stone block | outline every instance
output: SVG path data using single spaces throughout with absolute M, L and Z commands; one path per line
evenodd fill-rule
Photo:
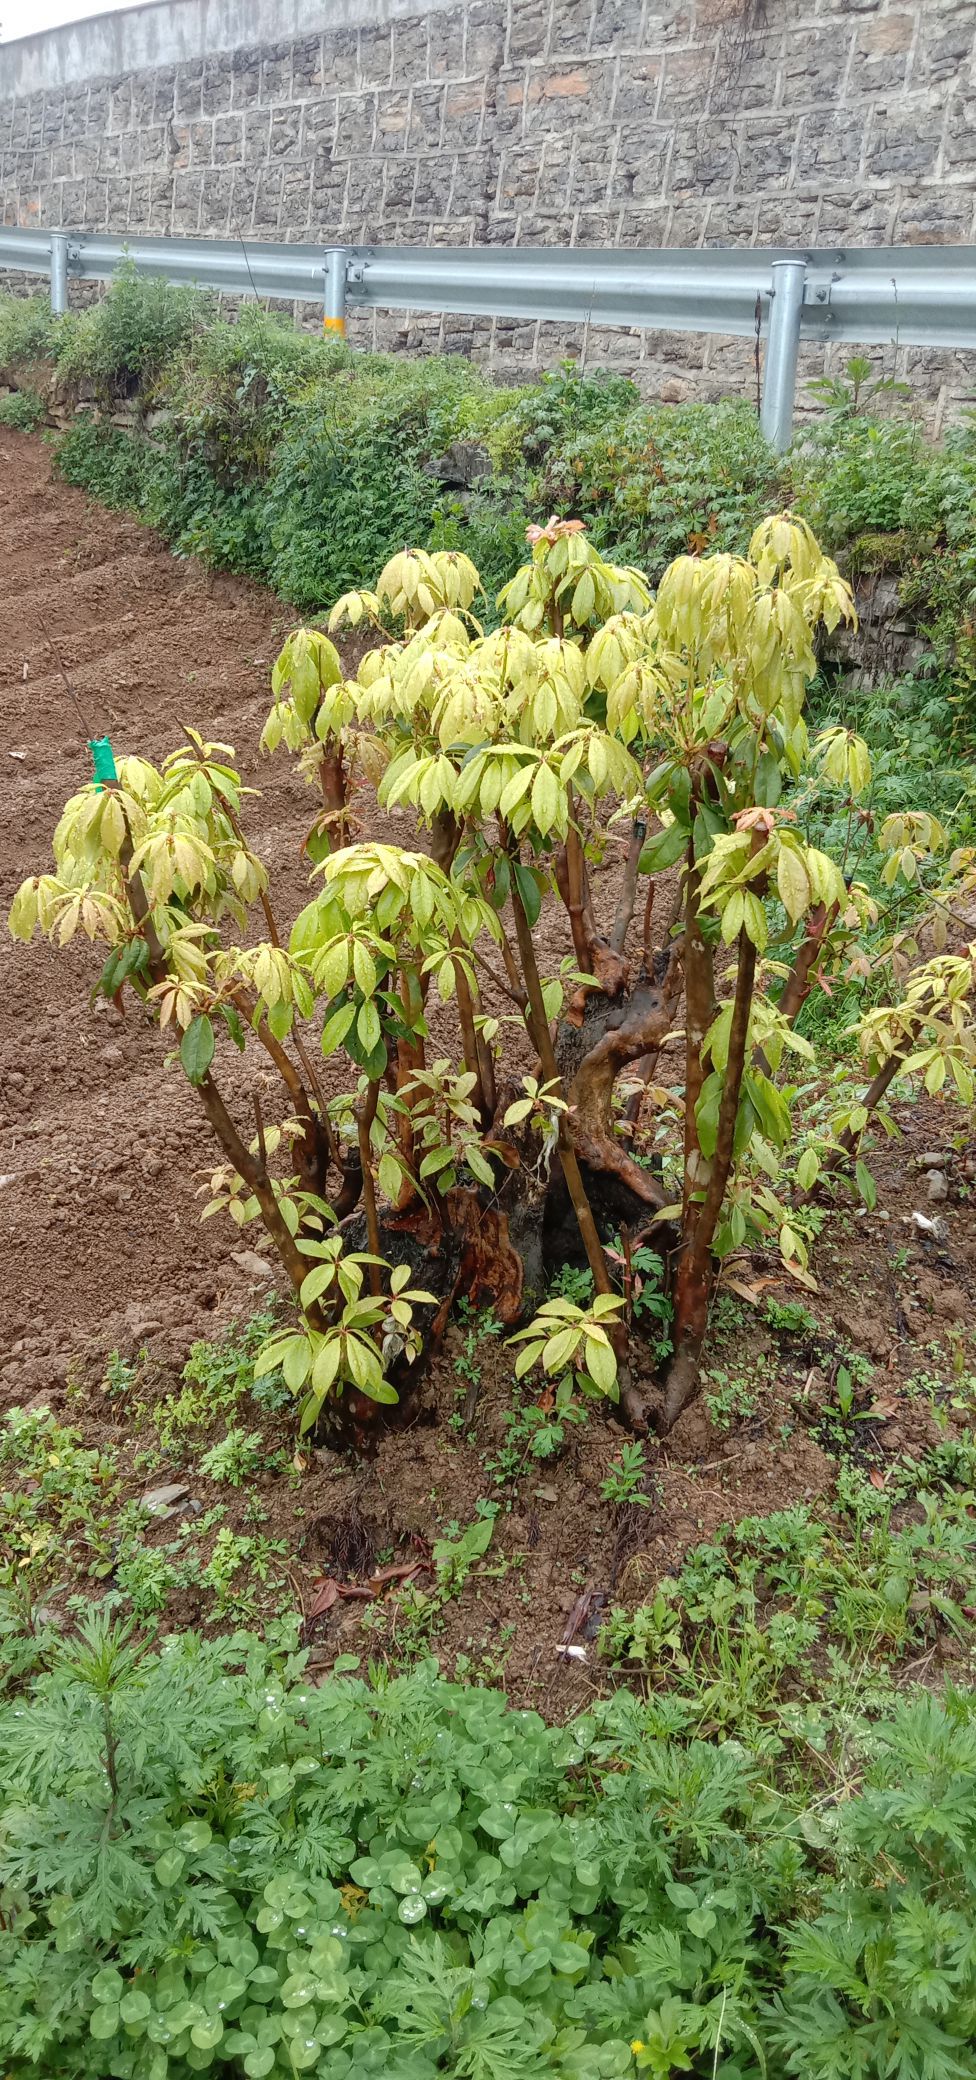
M 243 155 L 246 164 L 255 165 L 265 162 L 269 156 L 271 125 L 271 110 L 253 107 L 246 110 L 243 119 Z
M 782 52 L 782 106 L 787 109 L 835 105 L 848 64 L 851 37 L 835 26 L 805 32 L 791 30 L 784 36 Z
M 676 200 L 692 192 L 703 194 L 726 193 L 730 191 L 739 166 L 738 155 L 727 132 L 723 133 L 711 124 L 701 124 L 677 129 L 670 171 L 671 191 Z
M 705 233 L 701 242 L 706 248 L 751 246 L 755 241 L 758 210 L 760 205 L 755 197 L 715 201 L 709 208 Z
M 476 145 L 481 137 L 485 106 L 485 82 L 481 80 L 452 82 L 443 91 L 443 142 L 446 149 L 454 145 L 462 147 Z
M 976 211 L 976 196 L 971 188 L 948 188 L 941 187 L 901 194 L 894 220 L 894 238 L 897 243 L 911 245 L 940 245 L 969 242 L 973 237 L 974 215 Z
M 386 163 L 384 171 L 384 191 L 383 214 L 395 218 L 407 218 L 412 212 L 417 169 L 417 162 L 412 159 L 401 158 Z
M 497 70 L 504 61 L 507 20 L 507 7 L 502 0 L 469 0 L 466 9 L 464 71 L 466 77 L 478 77 Z
M 295 100 L 307 101 L 320 91 L 322 86 L 322 36 L 312 36 L 295 43 L 292 48 L 292 93 Z
M 446 13 L 431 14 L 427 21 L 428 43 L 428 75 L 431 80 L 460 78 L 464 70 L 464 16 L 459 8 Z
M 668 172 L 673 143 L 672 130 L 656 125 L 636 125 L 631 123 L 621 127 L 618 136 L 617 152 L 609 189 L 610 200 L 624 203 L 656 201 L 665 197 L 668 185 Z
M 101 135 L 107 130 L 109 117 L 109 84 L 103 80 L 92 84 L 89 94 L 87 117 L 88 134 Z M 28 102 L 27 106 L 29 113 L 33 103 Z
M 436 153 L 419 157 L 416 163 L 412 208 L 416 215 L 447 218 L 451 210 L 454 169 L 453 159 Z
M 338 98 L 335 153 L 339 157 L 358 155 L 371 150 L 376 117 L 376 96 L 371 93 L 355 96 L 342 95 Z
M 895 102 L 873 110 L 865 151 L 864 168 L 867 179 L 931 173 L 936 165 L 942 129 L 942 112 L 938 108 L 929 112 L 918 108 L 902 109 Z
M 164 235 L 171 230 L 173 195 L 173 176 L 166 174 L 154 174 L 150 181 L 150 197 L 146 231 L 152 235 Z
M 805 115 L 799 125 L 795 164 L 796 179 L 799 184 L 821 186 L 826 182 L 841 180 L 852 182 L 856 177 L 863 145 L 863 128 L 846 109 L 837 112 Z
M 895 202 L 892 196 L 869 191 L 855 191 L 843 188 L 837 192 L 825 193 L 821 201 L 819 243 L 827 244 L 876 246 L 892 242 Z
M 609 51 L 616 53 L 629 53 L 640 48 L 643 11 L 642 0 L 595 0 L 592 12 L 592 21 L 589 46 L 592 52 Z
M 213 160 L 216 165 L 226 165 L 242 163 L 244 156 L 244 123 L 241 114 L 225 114 L 215 118 L 213 124 Z
M 547 46 L 551 8 L 559 0 L 521 0 L 521 4 L 512 7 L 505 51 L 505 62 L 512 66 L 518 66 L 542 55 Z
M 152 122 L 163 123 L 170 121 L 174 116 L 176 71 L 175 67 L 167 67 L 158 69 L 154 76 L 154 88 Z
M 758 199 L 756 218 L 756 242 L 760 245 L 777 245 L 791 247 L 805 247 L 817 244 L 819 216 L 819 204 L 816 199 L 806 200 L 793 194 Z
M 669 238 L 669 229 L 671 218 L 671 208 L 669 203 L 664 203 L 655 208 L 623 209 L 615 225 L 615 241 L 620 247 L 659 249 L 672 242 Z
M 946 168 L 950 177 L 969 173 L 976 165 L 976 92 L 959 92 L 949 101 L 946 125 Z
M 213 162 L 213 123 L 211 119 L 189 125 L 189 163 L 195 166 L 210 166 Z
M 700 118 L 706 111 L 711 93 L 714 63 L 713 53 L 706 48 L 687 51 L 670 51 L 666 55 L 656 113 L 659 120 L 681 123 Z
M 45 96 L 41 127 L 41 142 L 46 148 L 60 143 L 63 135 L 64 109 L 63 95 L 60 89 Z
M 768 109 L 775 99 L 780 69 L 780 57 L 786 38 L 762 26 L 761 21 L 745 41 L 738 41 L 730 49 L 727 38 L 720 43 L 711 83 L 709 110 L 720 115 L 741 114 L 753 110 Z
M 299 152 L 301 146 L 303 110 L 298 105 L 275 105 L 270 110 L 271 121 L 268 142 L 268 155 L 272 160 L 291 158 Z
M 789 115 L 767 118 L 749 117 L 735 124 L 733 145 L 736 161 L 736 168 L 733 185 L 735 192 L 762 194 L 772 188 L 782 188 L 789 185 L 796 132 L 794 119 Z
M 200 120 L 202 114 L 202 97 L 203 77 L 202 64 L 194 67 L 177 69 L 174 96 L 174 113 L 178 120 L 188 121 Z
M 260 98 L 261 80 L 261 52 L 259 48 L 242 48 L 231 53 L 231 107 L 235 110 L 249 110 L 257 106 Z
M 224 236 L 235 235 L 237 227 L 232 212 L 234 189 L 234 174 L 231 168 L 212 169 L 204 176 L 202 201 L 201 222 L 208 235 Z
M 454 158 L 451 197 L 451 208 L 466 214 L 475 213 L 480 214 L 487 211 L 493 190 L 489 185 L 492 180 L 492 169 L 485 156 L 479 152 L 458 153 Z
M 926 84 L 945 83 L 973 84 L 976 61 L 976 15 L 970 0 L 938 0 L 938 5 L 930 0 L 920 8 L 918 44 L 912 83 Z
M 590 124 L 609 113 L 613 82 L 613 67 L 607 60 L 585 60 L 569 66 L 529 74 L 525 98 L 525 131 L 527 136 L 546 135 L 558 130 L 574 130 L 581 121 Z
M 232 99 L 232 53 L 215 53 L 205 58 L 201 86 L 201 106 L 204 115 L 214 115 L 226 112 L 230 108 Z
M 710 215 L 710 203 L 703 197 L 690 198 L 675 195 L 668 239 L 669 246 L 691 249 L 702 246 Z
M 405 149 L 409 116 L 410 99 L 409 90 L 380 90 L 376 97 L 376 117 L 374 139 L 374 150 L 385 153 L 400 153 Z
M 646 122 L 654 119 L 666 62 L 664 55 L 628 55 L 621 60 L 612 107 L 613 119 L 617 122 L 628 122 L 637 119 Z
M 364 217 L 372 219 L 382 213 L 385 175 L 387 169 L 382 161 L 370 159 L 354 159 L 349 163 L 345 205 L 351 217 Z M 318 194 L 318 179 L 313 193 Z
M 428 76 L 428 21 L 425 15 L 396 21 L 393 26 L 392 84 L 416 86 L 425 82 Z
M 503 68 L 496 76 L 486 82 L 484 133 L 486 139 L 497 140 L 520 137 L 522 132 L 525 96 L 525 73 L 520 69 Z
M 594 12 L 600 11 L 594 0 L 555 0 L 551 12 L 547 50 L 550 57 L 559 60 L 572 55 L 585 54 L 588 48 Z
M 191 235 L 198 233 L 201 227 L 200 218 L 204 179 L 201 173 L 180 171 L 175 174 L 173 180 L 172 227 L 174 234 Z
M 290 42 L 263 47 L 261 66 L 260 99 L 263 104 L 276 106 L 290 99 L 292 86 L 292 47 Z
M 282 233 L 287 236 L 304 237 L 310 214 L 312 170 L 310 162 L 286 161 L 283 165 L 279 217 L 279 224 Z
M 302 111 L 302 133 L 301 150 L 308 155 L 314 155 L 334 148 L 337 123 L 337 103 L 334 95 L 306 103 Z
M 251 220 L 253 231 L 270 235 L 277 231 L 280 213 L 282 186 L 282 171 L 280 166 L 258 166 L 254 172 L 253 207 Z
M 436 150 L 441 144 L 442 125 L 445 90 L 441 85 L 422 87 L 414 86 L 411 91 L 406 143 L 407 150 Z
M 363 28 L 360 32 L 359 44 L 358 78 L 360 85 L 372 87 L 385 87 L 390 85 L 393 77 L 392 64 L 392 30 L 387 26 Z
M 850 81 L 851 94 L 857 96 L 878 91 L 889 93 L 902 87 L 905 81 L 916 28 L 916 18 L 907 12 L 877 17 L 860 25 L 855 35 Z
M 323 37 L 322 52 L 322 86 L 325 91 L 353 92 L 360 83 L 361 78 L 358 51 L 359 40 L 356 29 L 335 30 L 327 29 Z

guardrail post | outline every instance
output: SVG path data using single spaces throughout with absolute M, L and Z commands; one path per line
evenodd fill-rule
M 50 295 L 51 307 L 53 314 L 64 314 L 68 307 L 68 239 L 66 234 L 61 232 L 51 232 L 51 247 Z
M 323 329 L 325 333 L 344 339 L 346 331 L 346 250 L 343 246 L 327 249 L 325 260 L 325 284 Z
M 780 453 L 787 449 L 791 440 L 801 320 L 806 280 L 806 262 L 798 260 L 772 262 L 772 284 L 769 306 L 769 323 L 765 355 L 760 427 L 771 446 Z

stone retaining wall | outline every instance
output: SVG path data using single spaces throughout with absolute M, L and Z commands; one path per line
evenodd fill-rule
M 6 222 L 111 230 L 353 242 L 685 246 L 966 242 L 973 238 L 976 195 L 976 4 L 968 0 L 427 0 L 168 0 L 0 47 L 0 213 Z M 752 392 L 751 343 L 599 330 L 585 341 L 588 359 L 634 369 L 648 393 L 674 397 Z M 354 321 L 362 342 L 467 352 L 511 376 L 580 348 L 580 331 L 552 325 L 379 314 Z M 898 367 L 941 414 L 973 393 L 973 359 L 901 349 Z M 271 23 L 288 22 L 287 40 L 267 40 Z

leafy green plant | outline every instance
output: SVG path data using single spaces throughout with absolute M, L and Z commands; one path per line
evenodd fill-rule
M 218 1483 L 224 1482 L 236 1487 L 243 1486 L 260 1466 L 266 1450 L 261 1431 L 247 1432 L 242 1425 L 233 1425 L 228 1430 L 224 1438 L 211 1447 L 199 1460 L 199 1471 Z
M 809 1338 L 818 1334 L 818 1323 L 810 1309 L 800 1302 L 780 1302 L 770 1299 L 766 1304 L 764 1312 L 767 1323 L 776 1332 L 787 1335 Z
M 647 1473 L 645 1449 L 641 1441 L 636 1439 L 622 1445 L 617 1461 L 609 1467 L 600 1489 L 601 1498 L 619 1506 L 636 1505 L 640 1507 L 652 1507 L 652 1499 L 644 1490 Z
M 711 1367 L 707 1375 L 704 1399 L 710 1422 L 719 1434 L 726 1434 L 738 1423 L 748 1422 L 756 1413 L 760 1399 L 756 1384 L 731 1374 L 724 1367 Z
M 894 396 L 905 398 L 911 394 L 911 385 L 892 376 L 877 373 L 875 364 L 867 356 L 855 356 L 848 359 L 840 375 L 825 375 L 808 381 L 807 388 L 813 398 L 823 407 L 830 430 L 860 416 L 871 416 L 880 398 Z
M 182 2076 L 225 2062 L 252 2080 L 280 2080 L 327 2065 L 331 2080 L 382 2079 L 609 2080 L 636 2070 L 757 2080 L 777 2062 L 797 2080 L 832 2080 L 898 2069 L 924 2080 L 960 2066 L 974 1991 L 968 1921 L 976 1741 L 971 1697 L 899 1701 L 856 1751 L 845 1799 L 786 1789 L 737 1743 L 690 1738 L 676 1703 L 617 1694 L 562 1729 L 508 1709 L 500 1695 L 442 1682 L 428 1667 L 404 1678 L 308 1680 L 287 1629 L 271 1641 L 176 1638 L 155 1654 L 98 1614 L 54 1652 L 51 1668 L 0 1724 L 0 2043 L 11 2080 L 57 2065 L 92 2080 L 125 2073 Z
M 182 1452 L 191 1433 L 210 1428 L 222 1418 L 235 1415 L 248 1395 L 260 1402 L 264 1391 L 275 1381 L 272 1373 L 258 1381 L 255 1377 L 255 1361 L 277 1324 L 276 1304 L 271 1302 L 242 1325 L 233 1325 L 218 1344 L 201 1338 L 193 1344 L 182 1374 L 183 1384 L 178 1394 L 155 1404 L 151 1414 L 164 1452 Z
M 43 421 L 46 411 L 44 402 L 37 393 L 24 387 L 0 398 L 0 424 L 18 431 L 31 431 Z
M 487 1551 L 493 1537 L 495 1504 L 486 1505 L 484 1512 L 455 1537 L 446 1536 L 434 1542 L 432 1549 L 433 1563 L 439 1586 L 451 1594 L 461 1589 L 475 1564 Z
M 432 1309 L 458 1282 L 459 1236 L 469 1236 L 465 1273 L 513 1323 L 542 1288 L 546 1225 L 568 1199 L 593 1284 L 586 1307 L 552 1296 L 523 1331 L 518 1376 L 538 1360 L 551 1378 L 571 1369 L 642 1421 L 627 1363 L 628 1322 L 648 1318 L 658 1359 L 669 1353 L 662 1422 L 669 1428 L 696 1391 L 719 1262 L 735 1248 L 774 1242 L 798 1279 L 808 1276 L 809 1193 L 846 1171 L 870 1208 L 877 1192 L 861 1146 L 896 1077 L 973 1100 L 972 954 L 937 953 L 913 971 L 899 999 L 867 1005 L 856 1030 L 870 1081 L 851 1089 L 791 1162 L 796 1089 L 781 1072 L 814 1052 L 795 1024 L 818 976 L 863 963 L 861 934 L 878 919 L 873 897 L 805 834 L 784 794 L 845 791 L 851 820 L 872 782 L 867 745 L 840 722 L 809 738 L 802 712 L 816 629 L 851 618 L 850 591 L 803 521 L 784 514 L 758 526 L 747 558 L 681 556 L 666 569 L 653 603 L 640 572 L 605 559 L 576 520 L 529 528 L 530 557 L 498 595 L 504 626 L 486 636 L 475 616 L 479 574 L 462 553 L 405 551 L 392 557 L 371 588 L 342 596 L 328 626 L 373 632 L 352 679 L 321 628 L 296 630 L 276 662 L 263 748 L 297 753 L 320 798 L 306 847 L 319 885 L 286 936 L 276 919 L 267 870 L 246 837 L 244 795 L 228 749 L 190 731 L 160 769 L 126 758 L 115 782 L 83 789 L 67 806 L 54 838 L 55 872 L 24 882 L 10 914 L 16 936 L 99 937 L 109 948 L 99 987 L 113 1001 L 128 987 L 179 1041 L 179 1060 L 222 1151 L 205 1214 L 262 1221 L 298 1301 L 299 1319 L 262 1349 L 255 1375 L 280 1371 L 308 1427 L 324 1417 L 337 1441 L 361 1443 L 379 1408 L 410 1403 Z M 685 992 L 685 1121 L 669 1111 L 681 1191 L 631 1155 L 619 1136 L 613 1086 L 633 1063 L 649 1078 Z M 279 1078 L 285 1118 L 245 1139 L 216 1082 L 217 1046 L 259 1048 Z M 933 812 L 906 808 L 867 822 L 884 886 L 913 885 L 948 844 Z M 360 773 L 386 809 L 409 808 L 430 834 L 430 851 L 350 840 L 350 791 Z M 612 929 L 596 921 L 591 876 L 618 813 L 628 825 Z M 974 856 L 957 850 L 929 902 L 933 935 L 976 879 Z M 533 936 L 545 902 L 569 942 L 555 975 L 540 974 Z M 435 999 L 455 1008 L 455 1057 L 426 1051 Z M 647 1229 L 672 1223 L 681 1234 L 670 1292 Z M 606 1247 L 609 1205 L 632 1208 L 636 1255 Z M 515 1014 L 489 1015 L 481 991 L 500 959 Z M 314 1058 L 344 1052 L 351 1069 L 344 1087 L 327 1097 Z M 642 873 L 648 880 L 644 954 L 625 952 Z M 678 866 L 680 881 L 653 942 L 655 884 Z M 413 1252 L 403 1251 L 402 1215 L 419 1220 Z M 505 1055 L 529 1044 L 534 1070 Z M 260 907 L 266 938 L 244 929 Z

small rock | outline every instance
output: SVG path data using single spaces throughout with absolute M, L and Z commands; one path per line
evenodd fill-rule
M 150 1515 L 161 1518 L 167 1517 L 175 1513 L 176 1505 L 188 1495 L 188 1486 L 182 1483 L 170 1483 L 161 1485 L 141 1496 L 142 1505 Z
M 931 1170 L 926 1175 L 927 1198 L 930 1203 L 940 1203 L 948 1197 L 948 1184 L 945 1174 L 938 1170 Z
M 256 1250 L 250 1249 L 230 1252 L 230 1260 L 248 1276 L 254 1278 L 269 1279 L 274 1276 L 273 1268 Z
M 946 1161 L 945 1153 L 941 1151 L 930 1151 L 921 1153 L 915 1158 L 915 1164 L 918 1169 L 925 1171 L 942 1169 Z

